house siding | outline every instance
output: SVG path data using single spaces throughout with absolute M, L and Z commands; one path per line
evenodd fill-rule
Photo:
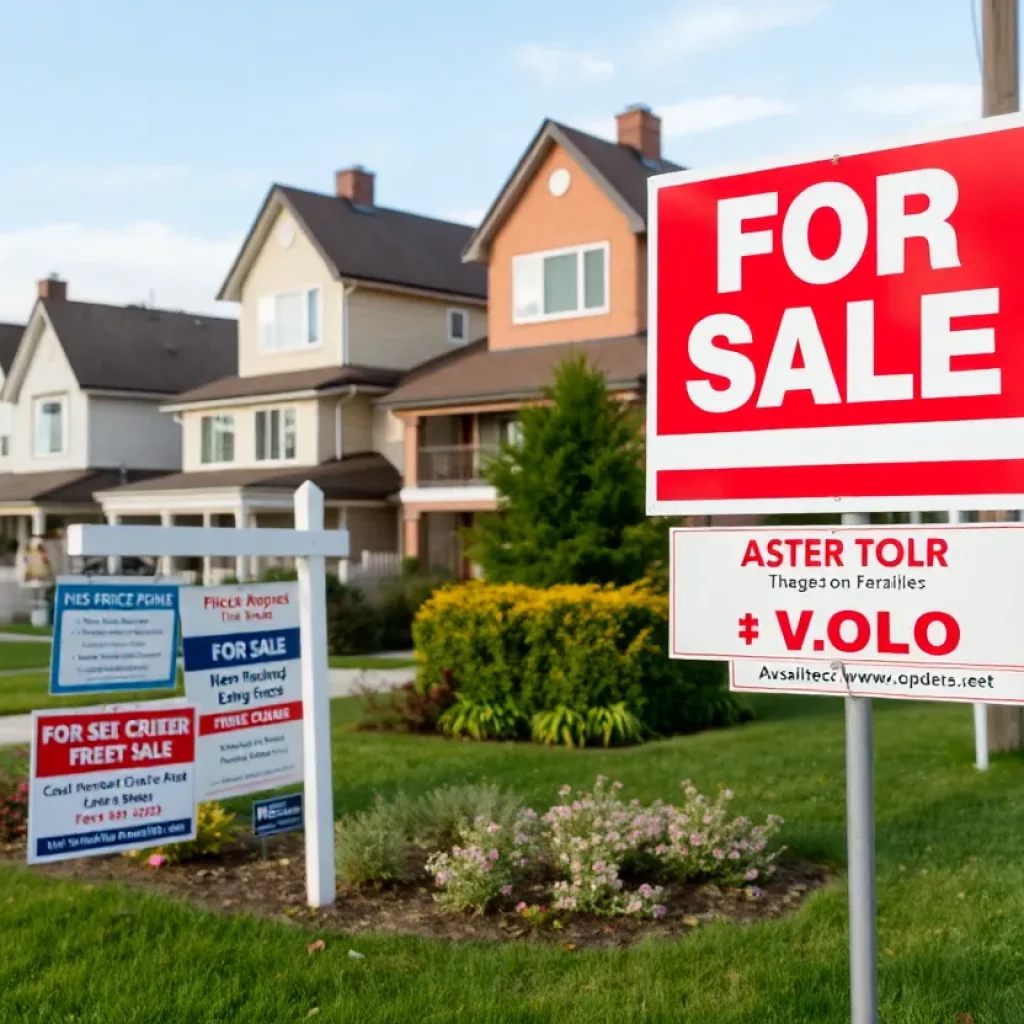
M 10 471 L 18 473 L 88 468 L 89 433 L 88 412 L 88 398 L 80 391 L 76 378 L 53 330 L 45 325 L 21 386 L 18 401 L 13 408 Z M 62 454 L 34 457 L 34 420 L 35 398 L 66 395 L 65 408 L 67 417 L 65 450 Z M 154 405 L 154 415 L 160 415 Z
M 121 466 L 176 471 L 181 463 L 181 429 L 171 416 L 161 413 L 156 402 L 151 401 L 88 396 L 88 427 L 87 436 L 89 465 L 99 467 L 114 467 Z
M 373 448 L 387 459 L 399 472 L 403 472 L 405 463 L 404 447 L 405 443 L 405 423 L 390 410 L 381 406 L 376 406 L 373 411 Z
M 243 377 L 308 369 L 343 364 L 343 291 L 341 283 L 335 279 L 307 235 L 286 210 L 282 210 L 276 219 L 243 284 L 239 326 L 239 374 Z M 259 348 L 259 299 L 264 296 L 313 287 L 321 288 L 321 343 L 317 346 L 289 352 L 265 353 Z M 294 225 L 294 239 L 286 248 L 280 240 L 280 228 L 289 221 Z
M 468 315 L 468 340 L 472 341 L 484 336 L 487 330 L 486 309 L 480 306 L 470 306 L 456 299 L 445 301 L 407 296 L 358 285 L 346 298 L 347 308 L 346 318 L 350 341 L 348 354 L 349 364 L 399 369 L 409 369 L 429 359 L 453 350 L 447 334 L 447 309 L 452 308 L 465 309 Z
M 548 155 L 493 240 L 490 251 L 488 275 L 489 315 L 489 347 L 493 350 L 636 334 L 646 327 L 643 294 L 642 249 L 624 214 L 564 149 L 557 145 Z M 609 309 L 605 314 L 525 324 L 513 324 L 513 256 L 597 242 L 609 242 Z M 561 197 L 552 196 L 548 189 L 549 174 L 558 167 L 568 169 L 572 178 L 568 191 Z
M 371 451 L 373 447 L 373 410 L 369 396 L 357 395 L 342 405 L 342 454 L 347 455 Z
M 354 563 L 360 561 L 364 550 L 374 552 L 395 551 L 398 543 L 398 507 L 363 508 L 353 507 L 348 509 L 346 514 L 350 548 L 350 560 Z

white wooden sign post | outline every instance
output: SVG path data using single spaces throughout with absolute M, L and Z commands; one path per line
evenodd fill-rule
M 306 824 L 305 839 L 308 905 L 317 907 L 333 904 L 336 895 L 326 615 L 325 558 L 348 558 L 349 542 L 347 530 L 324 530 L 324 493 L 308 480 L 294 494 L 295 529 L 75 524 L 67 528 L 67 550 L 69 556 L 176 557 L 231 556 L 262 556 L 293 557 L 297 564 L 299 594 Z

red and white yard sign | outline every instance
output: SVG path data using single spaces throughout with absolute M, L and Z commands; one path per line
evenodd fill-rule
M 649 514 L 912 510 L 1013 507 L 1024 502 L 1024 287 L 1020 283 L 1024 211 L 1017 175 L 1024 164 L 1024 118 L 1012 115 L 903 142 L 779 165 L 663 175 L 650 179 L 648 506 Z

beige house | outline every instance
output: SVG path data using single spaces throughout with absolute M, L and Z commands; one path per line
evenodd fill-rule
M 162 522 L 268 526 L 290 525 L 292 492 L 303 480 L 312 480 L 324 491 L 329 524 L 350 531 L 351 555 L 347 571 L 397 564 L 400 542 L 398 503 L 404 454 L 404 422 L 376 403 L 415 365 L 461 349 L 486 331 L 486 271 L 460 259 L 472 233 L 471 228 L 374 205 L 374 175 L 358 167 L 337 173 L 333 195 L 273 185 L 218 297 L 239 303 L 238 372 L 178 395 L 161 408 L 182 425 L 181 471 L 105 491 L 98 497 L 110 522 L 157 517 Z M 230 575 L 250 579 L 265 568 L 259 561 L 207 559 L 203 565 L 164 565 L 167 571 L 193 570 L 208 582 Z

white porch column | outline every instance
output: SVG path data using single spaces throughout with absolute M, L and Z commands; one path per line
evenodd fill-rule
M 208 586 L 212 584 L 212 556 L 208 555 L 204 555 L 202 559 L 202 576 L 201 581 L 204 586 Z M 212 524 L 213 514 L 208 511 L 204 511 L 202 515 L 202 524 L 204 528 L 212 528 Z
M 173 556 L 161 556 L 159 564 L 159 571 L 161 575 L 166 576 L 172 575 L 174 570 L 174 561 Z M 162 527 L 172 527 L 174 524 L 174 514 L 165 511 L 160 514 L 160 522 Z
M 108 575 L 116 575 L 120 573 L 122 568 L 121 556 L 113 555 L 107 557 L 107 569 Z M 115 513 L 107 513 L 106 518 L 109 525 L 114 526 L 120 525 L 122 521 L 122 515 Z
M 16 522 L 17 539 L 20 547 L 23 548 L 30 536 L 29 519 L 24 516 L 18 516 Z
M 249 557 L 249 577 L 254 580 L 258 579 L 263 569 L 263 561 L 261 556 L 254 554 Z M 258 518 L 256 512 L 250 510 L 246 519 L 246 525 L 251 528 L 258 528 Z
M 349 557 L 338 561 L 337 572 L 338 578 L 343 582 L 347 582 L 349 578 L 349 570 L 351 563 L 351 550 Z M 341 505 L 338 511 L 338 529 L 342 531 L 348 531 L 348 509 L 347 505 Z
M 34 508 L 32 514 L 32 536 L 43 537 L 46 531 L 46 524 L 47 516 L 45 511 L 40 508 Z
M 235 575 L 239 582 L 246 580 L 246 569 L 247 557 L 239 554 L 236 558 Z M 247 514 L 244 504 L 238 507 L 234 512 L 235 528 L 244 528 L 246 524 Z

